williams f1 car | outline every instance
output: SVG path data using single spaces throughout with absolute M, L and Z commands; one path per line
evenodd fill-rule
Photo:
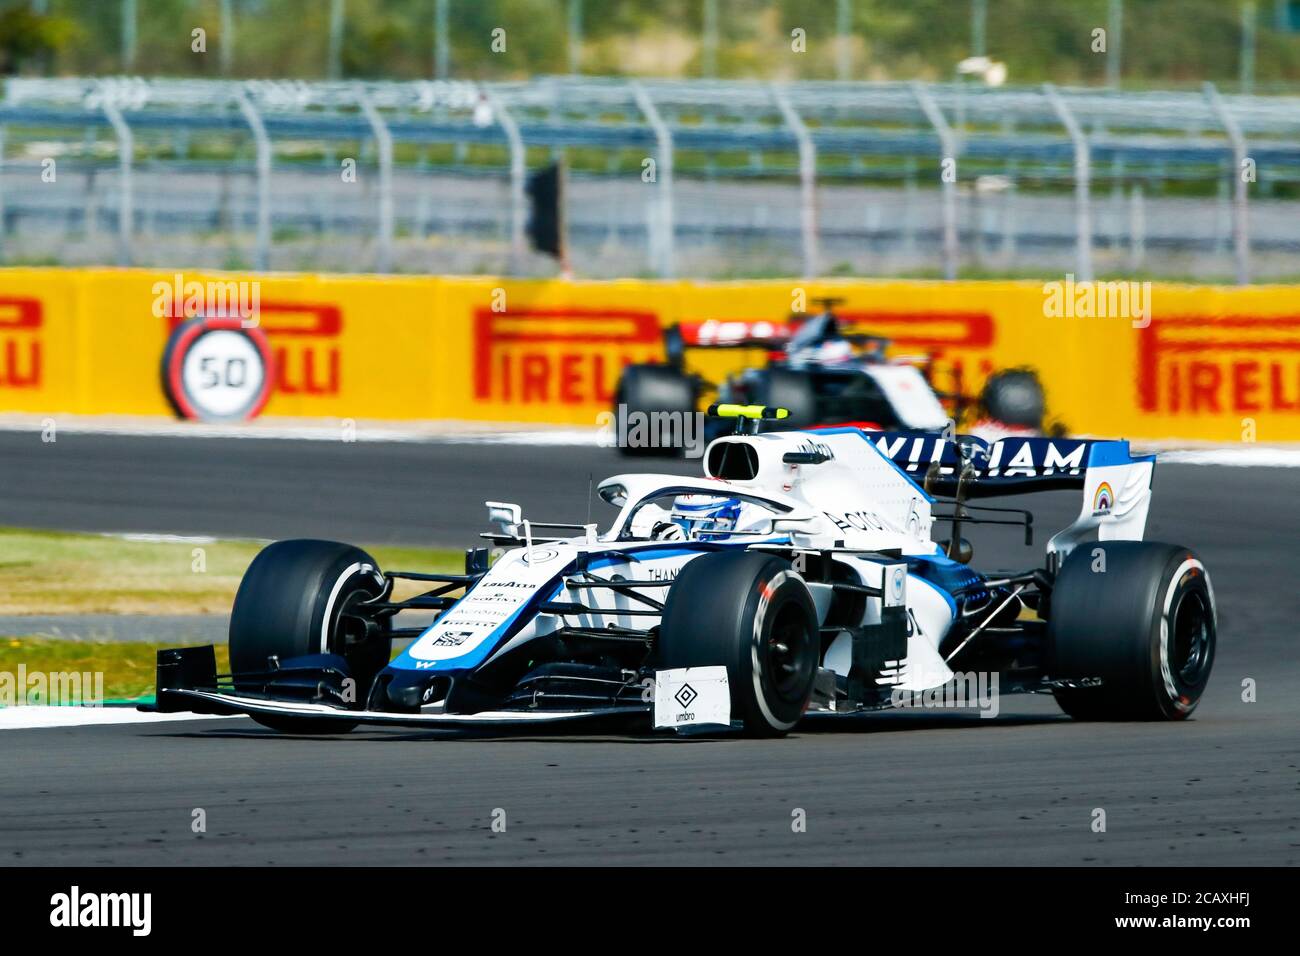
M 758 433 L 760 420 L 780 420 L 784 409 L 716 407 L 740 427 L 708 445 L 702 477 L 625 473 L 602 481 L 598 494 L 619 511 L 607 530 L 526 519 L 517 504 L 488 502 L 495 561 L 487 548 L 470 549 L 461 575 L 386 570 L 359 547 L 313 539 L 271 543 L 251 562 L 235 598 L 229 633 L 231 674 L 217 674 L 212 646 L 159 651 L 156 709 L 246 715 L 268 726 L 292 733 L 338 732 L 360 724 L 447 727 L 573 722 L 620 716 L 645 729 L 733 728 L 754 735 L 783 735 L 806 717 L 835 718 L 895 707 L 974 675 L 995 675 L 999 692 L 1052 693 L 1067 714 L 1083 720 L 1179 720 L 1191 715 L 1208 681 L 1216 645 L 1215 597 L 1206 567 L 1190 548 L 1143 541 L 1155 460 L 1130 454 L 1127 442 L 1033 438 L 947 440 L 924 432 L 870 433 L 851 427 Z M 1031 513 L 975 503 L 999 496 L 1061 487 L 1081 493 L 1079 516 L 1049 539 L 1041 566 L 993 574 L 974 570 L 965 530 L 985 522 L 1021 526 L 1029 543 Z M 398 629 L 393 619 L 408 608 L 438 612 L 428 627 Z M 417 582 L 423 594 L 396 601 L 396 581 Z M 393 640 L 414 639 L 390 661 Z M 936 525 L 950 528 L 941 542 L 931 537 Z
M 832 309 L 840 300 L 822 299 L 823 311 L 813 316 L 794 315 L 789 323 L 714 320 L 674 325 L 664 330 L 665 364 L 630 364 L 623 369 L 615 395 L 615 413 L 640 413 L 647 416 L 694 413 L 710 395 L 719 403 L 752 404 L 787 408 L 789 417 L 774 427 L 799 429 L 829 423 L 850 423 L 873 429 L 943 431 L 951 421 L 984 438 L 1041 434 L 1046 413 L 1046 395 L 1035 371 L 1026 368 L 1001 370 L 988 377 L 978 397 L 965 395 L 959 366 L 942 373 L 933 355 L 888 358 L 889 338 L 852 332 Z M 744 368 L 717 385 L 687 370 L 686 353 L 695 350 L 766 350 L 767 365 Z M 665 454 L 674 448 L 671 439 L 619 445 L 627 455 Z M 725 430 L 721 421 L 706 422 L 705 437 L 716 438 Z M 947 391 L 936 387 L 939 377 L 950 383 Z

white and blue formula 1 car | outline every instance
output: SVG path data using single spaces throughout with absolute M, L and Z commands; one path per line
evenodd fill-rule
M 280 541 L 265 548 L 247 570 L 234 603 L 229 640 L 231 675 L 217 675 L 212 646 L 159 651 L 156 709 L 245 715 L 290 733 L 339 732 L 361 724 L 449 727 L 583 721 L 624 715 L 645 729 L 738 727 L 753 735 L 784 735 L 807 715 L 849 715 L 885 708 L 953 683 L 955 673 L 997 675 L 1000 692 L 1051 692 L 1066 712 L 1079 719 L 1186 719 L 1209 680 L 1216 640 L 1215 596 L 1205 566 L 1187 547 L 1143 541 L 1155 458 L 1131 456 L 1127 442 L 1014 437 L 993 443 L 916 433 L 869 433 L 853 428 L 758 433 L 759 420 L 784 410 L 722 405 L 714 413 L 736 417 L 739 430 L 708 445 L 702 478 L 630 473 L 602 481 L 598 493 L 620 510 L 609 529 L 526 521 L 515 504 L 487 503 L 497 530 L 485 536 L 504 550 L 490 563 L 487 548 L 468 550 L 464 575 L 386 571 L 356 546 L 313 540 Z M 1082 490 L 1080 516 L 1048 542 L 1043 567 L 991 575 L 973 570 L 963 528 L 983 522 L 1023 524 L 1027 542 L 1033 516 L 1022 510 L 974 505 L 974 499 L 1062 486 Z M 428 628 L 395 629 L 392 617 L 409 608 L 440 612 Z M 405 601 L 392 599 L 395 580 L 423 582 L 426 592 Z M 941 545 L 930 536 L 936 521 L 953 526 Z M 415 639 L 390 661 L 394 638 Z

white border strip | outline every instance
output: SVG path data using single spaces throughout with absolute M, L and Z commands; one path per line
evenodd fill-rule
M 1300 467 L 1300 448 L 1262 447 L 1241 446 L 1232 447 L 1180 450 L 1158 452 L 1158 463 L 1171 463 L 1213 465 L 1233 467 Z
M 0 432 L 41 434 L 45 421 L 50 419 L 63 434 L 212 439 L 258 439 L 344 442 L 343 420 L 259 420 L 252 423 L 217 424 L 141 418 L 58 414 L 0 413 Z M 351 424 L 350 441 L 365 443 L 405 443 L 587 447 L 611 447 L 611 433 L 597 426 L 581 428 L 515 424 L 503 426 L 461 421 L 423 421 L 417 422 L 359 421 Z M 1155 452 L 1163 462 L 1241 467 L 1300 467 L 1300 444 L 1285 445 L 1215 444 L 1173 440 L 1152 441 L 1132 440 L 1135 453 Z
M 189 713 L 154 713 L 142 712 L 128 706 L 96 707 L 52 706 L 14 706 L 0 708 L 0 731 L 4 730 L 155 723 L 188 720 L 232 719 L 225 715 L 204 715 Z
M 216 424 L 163 420 L 121 419 L 95 420 L 93 416 L 63 416 L 55 414 L 41 417 L 26 415 L 0 415 L 0 432 L 28 432 L 40 435 L 46 419 L 52 421 L 58 433 L 73 435 L 114 435 L 118 436 L 217 439 L 259 439 L 371 443 L 380 442 L 406 443 L 491 444 L 536 446 L 597 446 L 602 440 L 602 431 L 594 425 L 589 428 L 557 428 L 543 425 L 533 430 L 516 424 L 508 430 L 474 426 L 470 423 L 398 423 L 352 422 L 345 442 L 344 422 L 311 420 L 300 424 L 285 422 L 257 422 L 246 424 Z

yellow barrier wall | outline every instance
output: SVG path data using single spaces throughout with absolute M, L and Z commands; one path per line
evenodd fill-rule
M 811 312 L 819 295 L 843 298 L 840 313 L 860 329 L 893 337 L 895 354 L 936 353 L 943 363 L 960 365 L 968 391 L 996 368 L 1030 364 L 1043 374 L 1052 415 L 1078 433 L 1236 441 L 1252 426 L 1259 441 L 1300 440 L 1300 287 L 1262 286 L 1245 289 L 1162 285 L 1150 288 L 1151 322 L 1141 329 L 1141 318 L 1051 317 L 1043 283 L 1031 282 L 770 281 L 726 283 L 521 281 L 481 278 L 248 275 L 184 272 L 181 282 L 257 282 L 262 323 L 276 359 L 280 379 L 266 415 L 399 419 L 441 418 L 590 425 L 610 404 L 622 365 L 662 357 L 660 328 L 677 321 L 779 320 L 803 303 Z M 176 315 L 155 315 L 158 284 L 175 285 L 176 273 L 144 270 L 0 270 L 0 412 L 168 415 L 158 378 L 161 352 Z M 693 355 L 693 366 L 714 378 L 762 354 L 731 352 Z

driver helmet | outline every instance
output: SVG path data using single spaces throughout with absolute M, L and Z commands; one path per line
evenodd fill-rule
M 701 533 L 728 533 L 734 529 L 740 514 L 741 502 L 738 498 L 693 494 L 679 496 L 675 499 L 671 513 L 671 521 L 680 528 L 688 538 Z
M 848 341 L 841 339 L 833 339 L 799 349 L 793 354 L 798 361 L 829 365 L 842 364 L 850 362 L 854 359 L 854 352 L 852 344 Z

